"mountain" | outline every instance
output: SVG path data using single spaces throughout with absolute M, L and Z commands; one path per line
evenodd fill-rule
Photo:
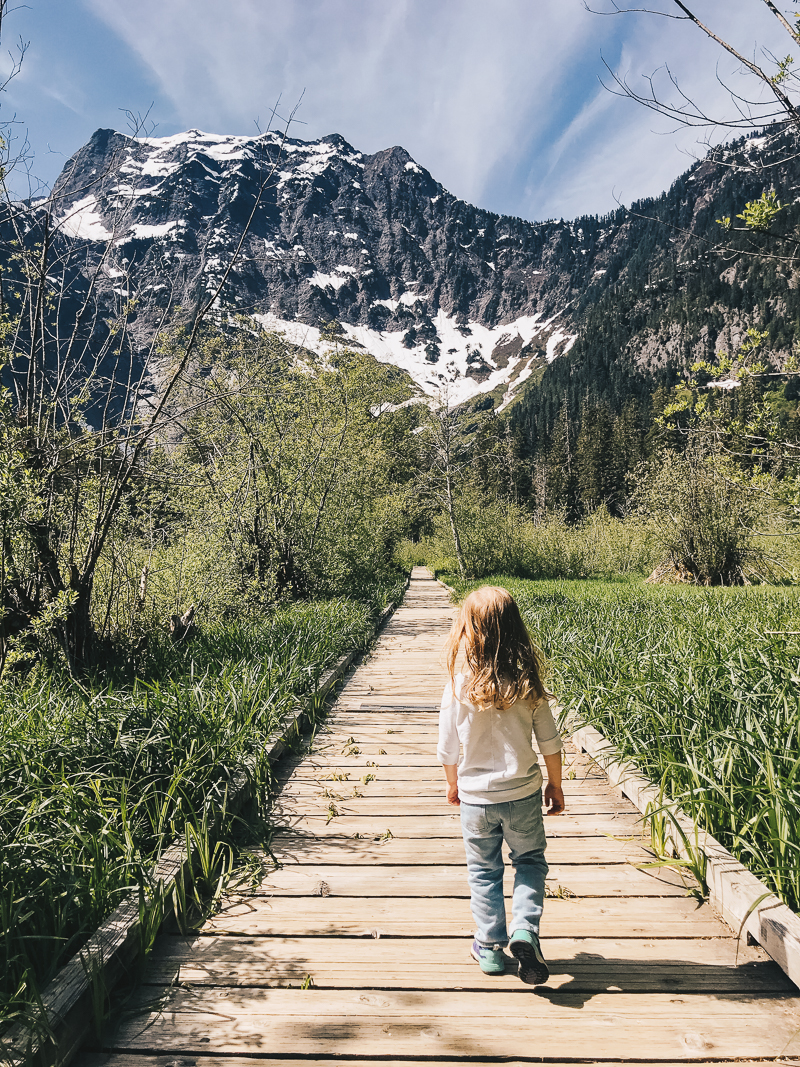
M 777 133 L 743 141 L 693 166 L 662 196 L 604 216 L 535 223 L 482 210 L 452 196 L 400 146 L 367 156 L 335 134 L 309 142 L 269 133 L 255 137 L 217 136 L 193 130 L 167 138 L 134 138 L 100 129 L 67 163 L 48 200 L 28 205 L 27 240 L 40 239 L 43 214 L 51 212 L 51 240 L 72 263 L 61 297 L 73 312 L 91 290 L 100 304 L 90 327 L 100 336 L 119 305 L 128 304 L 131 359 L 143 361 L 161 326 L 188 321 L 225 279 L 217 303 L 220 318 L 234 310 L 311 347 L 319 346 L 325 326 L 407 372 L 424 393 L 446 392 L 453 403 L 488 394 L 502 407 L 521 394 L 524 382 L 540 387 L 579 375 L 602 337 L 602 366 L 621 379 L 655 375 L 735 339 L 760 301 L 771 322 L 794 315 L 794 291 L 777 267 L 755 292 L 752 265 L 713 250 L 721 235 L 715 218 L 733 213 L 773 181 L 796 188 L 798 164 L 792 159 L 770 169 L 770 161 L 788 157 L 786 136 Z M 690 322 L 685 311 L 693 300 L 698 322 Z

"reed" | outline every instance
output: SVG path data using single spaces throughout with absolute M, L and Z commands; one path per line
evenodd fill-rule
M 175 839 L 191 840 L 200 858 L 195 884 L 183 887 L 186 909 L 196 912 L 202 901 L 219 896 L 220 878 L 231 863 L 234 820 L 226 811 L 226 795 L 233 779 L 247 763 L 257 798 L 265 799 L 270 781 L 264 743 L 309 691 L 326 667 L 345 651 L 364 644 L 372 630 L 371 611 L 365 604 L 343 600 L 294 606 L 260 619 L 211 626 L 182 648 L 153 633 L 146 678 L 127 683 L 81 684 L 40 672 L 0 686 L 0 1025 L 32 1017 L 39 992 L 65 960 L 76 951 L 131 886 L 138 886 L 143 900 L 150 895 L 149 872 L 164 849 Z
M 548 659 L 550 682 L 567 710 L 602 731 L 633 762 L 793 908 L 800 907 L 800 619 L 800 591 L 786 587 L 758 587 L 733 589 L 647 586 L 637 582 L 534 582 L 499 576 L 490 580 L 508 588 L 518 601 L 525 619 Z M 460 593 L 477 585 L 446 578 Z

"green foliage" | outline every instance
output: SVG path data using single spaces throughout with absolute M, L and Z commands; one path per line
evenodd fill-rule
M 759 199 L 747 202 L 742 212 L 736 216 L 743 220 L 747 228 L 757 232 L 768 233 L 777 216 L 787 207 L 781 203 L 774 190 L 763 191 Z
M 764 551 L 752 534 L 766 509 L 764 488 L 749 481 L 728 457 L 697 440 L 682 453 L 665 452 L 656 463 L 642 465 L 638 473 L 637 502 L 639 508 L 651 523 L 654 539 L 665 554 L 668 574 L 705 584 L 732 584 L 753 579 L 764 580 L 767 571 Z
M 483 502 L 474 489 L 459 496 L 457 509 L 467 565 L 471 576 L 482 577 L 496 572 L 530 578 L 573 578 L 607 576 L 624 577 L 648 573 L 658 559 L 650 528 L 636 516 L 622 521 L 611 517 L 605 509 L 599 509 L 578 523 L 568 523 L 563 512 L 550 513 L 537 521 L 513 503 Z M 436 571 L 457 571 L 451 528 L 443 516 L 436 519 L 434 535 L 416 543 L 402 542 L 398 550 L 398 559 L 403 566 L 425 565 Z
M 199 348 L 200 369 L 188 381 L 179 402 L 190 410 L 179 445 L 165 452 L 172 480 L 183 488 L 176 499 L 188 529 L 201 529 L 218 543 L 217 558 L 227 560 L 238 575 L 238 590 L 263 601 L 368 589 L 390 558 L 397 538 L 399 497 L 391 491 L 395 465 L 393 423 L 408 421 L 391 407 L 408 397 L 405 387 L 388 369 L 365 354 L 333 348 L 324 359 L 297 350 L 278 335 L 263 333 L 254 338 L 249 331 L 227 339 L 212 334 Z
M 770 81 L 776 86 L 780 84 L 793 74 L 792 67 L 794 63 L 794 59 L 791 55 L 787 55 L 778 61 L 776 74 L 771 77 Z
M 800 654 L 800 593 L 790 589 L 709 590 L 591 582 L 528 582 L 496 575 L 491 581 L 506 586 L 518 600 L 528 627 L 549 660 L 550 682 L 566 709 L 601 730 L 652 780 L 680 804 L 795 910 L 800 906 L 800 837 L 796 815 L 800 807 L 800 701 L 795 668 Z M 474 586 L 449 575 L 447 579 L 462 594 Z
M 162 639 L 150 649 L 151 680 L 116 688 L 107 677 L 96 689 L 60 680 L 42 669 L 0 688 L 0 1008 L 0 1023 L 20 1016 L 59 967 L 112 910 L 128 887 L 138 886 L 145 900 L 150 898 L 149 869 L 167 845 L 186 835 L 201 843 L 207 862 L 199 875 L 206 883 L 184 887 L 187 905 L 198 906 L 206 890 L 219 891 L 220 857 L 229 854 L 235 826 L 225 807 L 232 778 L 246 766 L 260 804 L 265 800 L 270 770 L 264 759 L 268 740 L 329 663 L 344 651 L 363 644 L 370 630 L 370 609 L 351 600 L 293 605 L 258 620 L 208 626 L 188 647 Z

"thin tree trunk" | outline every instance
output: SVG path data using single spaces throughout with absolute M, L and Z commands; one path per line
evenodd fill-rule
M 466 577 L 466 569 L 458 527 L 456 520 L 450 472 L 448 467 L 446 474 L 446 489 L 448 512 L 452 532 L 454 540 L 456 554 L 460 577 L 463 579 Z

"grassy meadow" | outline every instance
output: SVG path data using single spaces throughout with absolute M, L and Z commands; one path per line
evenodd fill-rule
M 226 811 L 226 794 L 232 778 L 246 763 L 260 799 L 266 796 L 270 770 L 264 758 L 265 742 L 314 687 L 316 679 L 344 651 L 364 645 L 371 633 L 373 613 L 368 604 L 344 598 L 288 605 L 258 619 L 208 623 L 186 647 L 154 634 L 147 677 L 116 684 L 106 675 L 101 683 L 82 682 L 41 669 L 0 685 L 0 1023 L 5 1024 L 35 1009 L 37 993 L 133 886 L 149 898 L 149 873 L 164 848 L 187 834 L 201 843 L 203 885 L 195 886 L 199 896 L 213 895 L 219 875 L 232 865 L 237 823 Z M 402 593 L 398 588 L 382 590 L 382 600 Z M 258 806 L 249 816 L 258 825 Z
M 462 595 L 480 584 L 500 584 L 511 591 L 548 662 L 548 682 L 566 709 L 602 731 L 649 777 L 680 803 L 796 911 L 800 903 L 800 589 L 788 587 L 712 588 L 646 585 L 640 579 L 535 581 L 499 576 L 467 583 L 450 574 L 442 576 Z

